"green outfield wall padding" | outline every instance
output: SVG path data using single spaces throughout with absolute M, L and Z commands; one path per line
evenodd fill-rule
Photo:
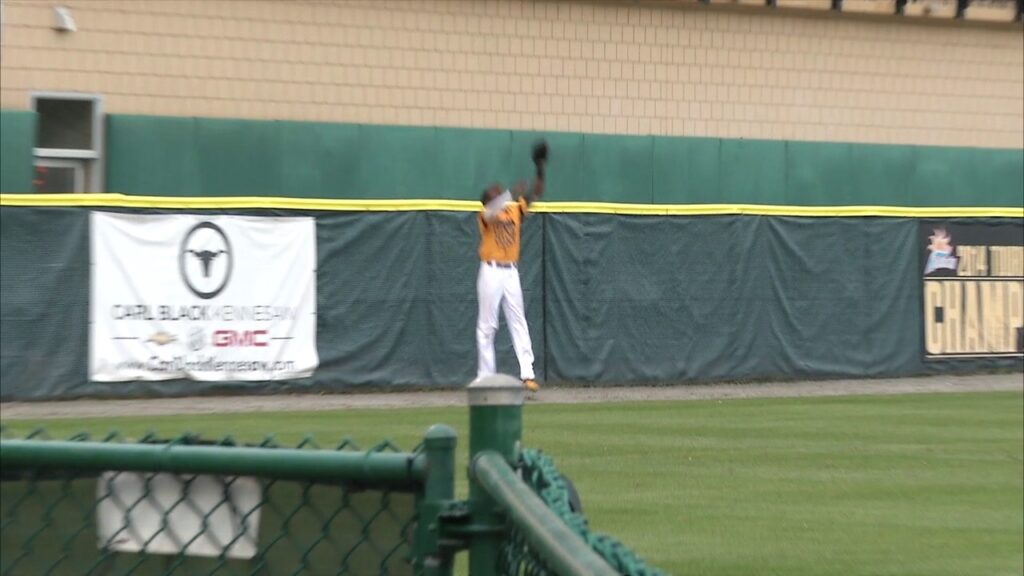
M 567 200 L 648 204 L 653 202 L 653 142 L 650 137 L 628 136 L 588 135 L 583 138 L 582 187 L 573 197 L 566 191 Z M 562 197 L 561 190 L 553 187 L 550 199 Z
M 508 183 L 532 177 L 528 146 L 541 136 L 552 146 L 547 186 L 549 200 L 673 204 L 716 203 L 827 206 L 869 205 L 900 206 L 1024 206 L 1024 150 L 698 138 L 551 133 L 423 127 L 353 125 L 304 122 L 111 115 L 107 121 L 107 190 L 142 195 L 215 196 L 270 196 L 367 199 L 478 199 L 482 188 L 493 181 Z
M 634 384 L 746 379 L 894 376 L 993 369 L 1022 369 L 1021 358 L 924 362 L 920 220 L 905 218 L 813 218 L 750 216 L 626 216 L 583 214 L 538 214 L 526 219 L 520 270 L 538 375 L 550 383 Z M 87 208 L 0 207 L 0 397 L 7 400 L 101 396 L 115 397 L 342 390 L 370 386 L 460 386 L 476 377 L 475 323 L 478 231 L 474 213 L 440 211 L 372 213 L 251 210 L 229 212 L 253 215 L 311 215 L 317 218 L 317 343 L 320 367 L 310 379 L 273 382 L 193 382 L 101 383 L 88 380 L 89 241 Z M 518 368 L 503 319 L 497 343 L 499 371 L 516 375 Z M 1019 229 L 1021 220 L 1004 219 Z
M 850 180 L 849 198 L 856 201 L 846 203 L 851 205 L 908 206 L 915 206 L 912 194 L 911 177 L 915 160 L 914 148 L 909 146 L 889 145 L 885 146 L 851 145 L 849 146 L 850 170 L 844 170 L 843 175 Z M 993 191 L 979 191 L 975 193 L 964 193 L 962 198 L 952 198 L 964 202 L 966 206 L 985 206 L 998 204 L 998 199 L 988 197 Z M 992 151 L 994 157 L 999 156 L 1002 151 Z
M 989 155 L 986 150 L 976 148 L 973 152 L 976 170 L 989 173 L 992 185 L 993 203 L 1003 202 L 1008 206 L 1024 206 L 1024 150 L 999 151 L 997 154 Z
M 441 172 L 438 168 L 438 145 L 435 129 L 415 127 L 385 127 L 374 129 L 360 126 L 357 148 L 348 152 L 358 157 L 358 169 L 353 183 L 348 187 L 339 190 L 350 190 L 360 198 L 416 198 L 422 195 L 437 197 L 440 191 Z
M 107 189 L 111 191 L 130 190 L 134 193 L 170 196 L 204 195 L 208 192 L 201 187 L 200 153 L 197 134 L 197 119 L 148 116 L 118 116 L 107 116 L 106 137 L 106 169 Z
M 755 204 L 786 204 L 786 143 L 760 140 L 722 140 L 721 151 L 719 166 L 721 185 L 720 198 L 724 199 L 729 198 L 728 203 Z
M 279 123 L 221 119 L 203 119 L 195 122 L 196 130 L 195 146 L 197 150 L 198 168 L 201 189 L 208 195 L 212 191 L 225 189 L 250 190 L 253 195 L 280 195 L 274 192 L 281 189 L 283 168 L 291 159 L 291 154 L 285 154 L 283 142 L 289 131 L 288 127 Z
M 849 144 L 835 143 L 788 142 L 785 149 L 785 186 L 783 194 L 787 204 L 829 205 L 830 201 L 848 205 L 875 204 L 862 201 L 854 192 L 857 182 L 851 178 L 847 167 L 853 165 Z
M 287 185 L 292 191 L 288 196 L 297 197 L 320 198 L 337 196 L 340 185 L 346 189 L 351 187 L 358 167 L 358 158 L 350 153 L 359 143 L 359 131 L 357 126 L 341 124 L 315 124 L 295 122 L 280 122 L 281 140 L 278 147 L 279 180 L 272 185 L 277 189 Z
M 33 150 L 36 134 L 36 116 L 35 112 L 12 110 L 0 110 L 0 191 L 15 193 L 33 192 Z
M 722 199 L 721 173 L 719 168 L 721 164 L 721 140 L 709 138 L 689 138 L 655 137 L 653 141 L 653 202 L 663 204 L 720 203 Z
M 452 129 L 438 129 L 435 133 L 436 172 L 439 178 L 436 186 L 440 197 L 445 198 L 461 193 L 479 197 L 484 188 L 494 182 L 510 183 L 516 176 L 510 171 L 513 161 L 511 132 L 503 131 Z

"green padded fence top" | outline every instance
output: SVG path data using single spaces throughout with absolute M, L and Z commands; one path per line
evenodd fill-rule
M 529 146 L 540 135 L 551 144 L 552 158 L 548 171 L 549 197 L 558 201 L 654 204 L 758 204 L 808 206 L 1019 206 L 1024 185 L 1024 150 L 676 137 L 637 136 L 424 127 L 123 115 L 107 117 L 106 190 L 133 195 L 186 196 L 266 196 L 339 199 L 426 199 L 477 200 L 482 188 L 494 181 L 509 182 L 530 176 Z M 31 192 L 35 114 L 27 111 L 0 110 L 0 193 Z
M 33 188 L 33 149 L 35 141 L 37 116 L 34 112 L 6 110 L 0 110 L 0 192 L 30 192 Z
M 585 516 L 574 508 L 567 482 L 555 466 L 552 459 L 538 450 L 526 449 L 521 452 L 520 468 L 523 479 L 543 501 L 554 512 L 594 551 L 608 563 L 618 573 L 625 576 L 664 576 L 663 572 L 646 564 L 635 552 L 613 537 L 592 531 Z M 514 529 L 511 537 L 502 550 L 501 559 L 503 574 L 510 575 L 527 574 L 539 576 L 554 575 L 548 563 L 530 546 L 524 533 L 519 529 Z
M 557 201 L 644 204 L 739 204 L 799 206 L 1020 207 L 1024 180 L 1024 149 L 1006 149 L 593 134 L 304 122 L 124 115 L 108 115 L 107 122 L 106 178 L 108 191 L 134 195 L 215 197 L 232 196 L 381 200 L 388 199 L 476 200 L 482 188 L 495 181 L 508 183 L 531 175 L 529 144 L 542 135 L 551 144 L 552 160 L 548 169 L 548 196 Z M 35 137 L 35 113 L 3 109 L 0 114 L 0 193 L 32 192 L 32 153 Z

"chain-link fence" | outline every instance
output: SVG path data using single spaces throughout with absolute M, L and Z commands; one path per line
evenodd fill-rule
M 385 478 L 371 470 L 379 455 L 408 460 L 409 472 L 419 452 L 403 453 L 387 442 L 363 451 L 349 440 L 325 451 L 308 439 L 288 450 L 270 439 L 256 446 L 242 447 L 229 438 L 212 443 L 185 436 L 168 440 L 148 436 L 132 443 L 114 434 L 94 442 L 82 435 L 60 443 L 35 434 L 27 440 L 4 440 L 0 492 L 0 574 L 6 576 L 75 575 L 228 575 L 413 574 L 412 551 L 419 483 L 413 478 Z M 350 474 L 298 467 L 323 458 L 325 467 L 343 464 L 338 454 L 363 461 L 369 474 L 363 483 Z M 280 461 L 280 474 L 262 473 L 253 458 L 265 455 Z M 242 462 L 238 474 L 205 474 L 211 468 L 230 468 L 231 462 Z M 223 466 L 208 466 L 195 458 L 196 449 L 205 450 L 205 457 L 222 460 Z M 176 465 L 173 457 L 180 449 L 192 449 Z M 190 459 L 199 473 L 184 472 Z
M 0 576 L 230 576 L 399 575 L 452 576 L 454 554 L 468 549 L 472 575 L 662 576 L 616 539 L 590 530 L 571 484 L 558 472 L 551 459 L 536 450 L 520 450 L 524 391 L 519 380 L 501 376 L 470 385 L 470 492 L 468 500 L 456 500 L 454 490 L 456 433 L 441 424 L 428 430 L 420 447 L 404 453 L 388 441 L 364 450 L 349 440 L 328 449 L 309 439 L 287 448 L 270 438 L 256 445 L 241 445 L 230 437 L 208 442 L 195 437 L 126 439 L 116 434 L 94 439 L 84 435 L 56 441 L 39 432 L 20 439 L 0 436 Z

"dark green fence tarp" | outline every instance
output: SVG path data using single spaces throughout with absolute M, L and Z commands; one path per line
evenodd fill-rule
M 474 214 L 447 212 L 325 213 L 317 214 L 318 268 L 318 317 L 317 338 L 320 367 L 313 378 L 265 383 L 215 383 L 183 381 L 117 383 L 87 382 L 89 287 L 88 210 L 73 208 L 0 208 L 0 397 L 7 399 L 44 398 L 90 395 L 118 396 L 194 394 L 216 392 L 274 392 L 345 388 L 353 386 L 448 386 L 469 383 L 476 371 L 475 324 L 476 318 L 477 232 Z M 542 219 L 531 217 L 523 233 L 523 261 L 520 271 L 538 371 L 543 370 L 544 316 L 541 288 Z M 517 363 L 507 330 L 500 330 L 497 338 L 498 368 L 505 372 L 518 373 Z
M 87 394 L 93 391 L 87 382 L 89 254 L 87 211 L 59 208 L 14 209 L 3 206 L 0 210 L 0 398 L 8 399 L 60 397 Z
M 406 212 L 385 214 L 329 214 L 318 217 L 318 345 L 321 361 L 316 380 L 361 384 L 452 385 L 468 383 L 475 376 L 476 362 L 475 329 L 477 312 L 476 283 L 479 261 L 476 253 L 478 238 L 474 214 L 446 212 Z M 523 259 L 520 271 L 533 346 L 537 352 L 544 350 L 544 309 L 541 290 L 541 219 L 530 219 L 523 233 Z M 508 331 L 502 329 L 497 340 L 499 370 L 519 374 Z
M 554 379 L 622 382 L 805 376 L 907 374 L 921 371 L 918 303 L 916 229 L 904 219 L 875 219 L 744 217 L 635 217 L 549 214 L 548 284 L 549 376 Z
M 900 218 L 810 218 L 743 216 L 670 217 L 540 213 L 526 220 L 521 273 L 538 374 L 549 382 L 632 383 L 735 379 L 886 376 L 1022 367 L 1021 359 L 923 362 L 919 221 Z M 318 246 L 318 349 L 321 365 L 312 379 L 260 383 L 214 383 L 183 381 L 131 383 L 89 383 L 87 373 L 89 283 L 88 210 L 76 208 L 0 207 L 0 395 L 4 400 L 101 396 L 182 395 L 221 392 L 264 392 L 338 390 L 361 386 L 462 386 L 475 376 L 477 241 L 476 214 L 458 212 L 316 213 Z M 506 328 L 498 331 L 499 370 L 514 374 L 518 369 Z

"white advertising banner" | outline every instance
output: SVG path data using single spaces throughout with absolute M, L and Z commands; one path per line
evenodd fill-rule
M 208 381 L 257 381 L 310 377 L 318 365 L 316 342 L 316 230 L 314 218 L 175 214 L 151 215 L 92 212 L 90 224 L 91 279 L 90 314 L 90 378 L 96 382 L 185 379 Z

